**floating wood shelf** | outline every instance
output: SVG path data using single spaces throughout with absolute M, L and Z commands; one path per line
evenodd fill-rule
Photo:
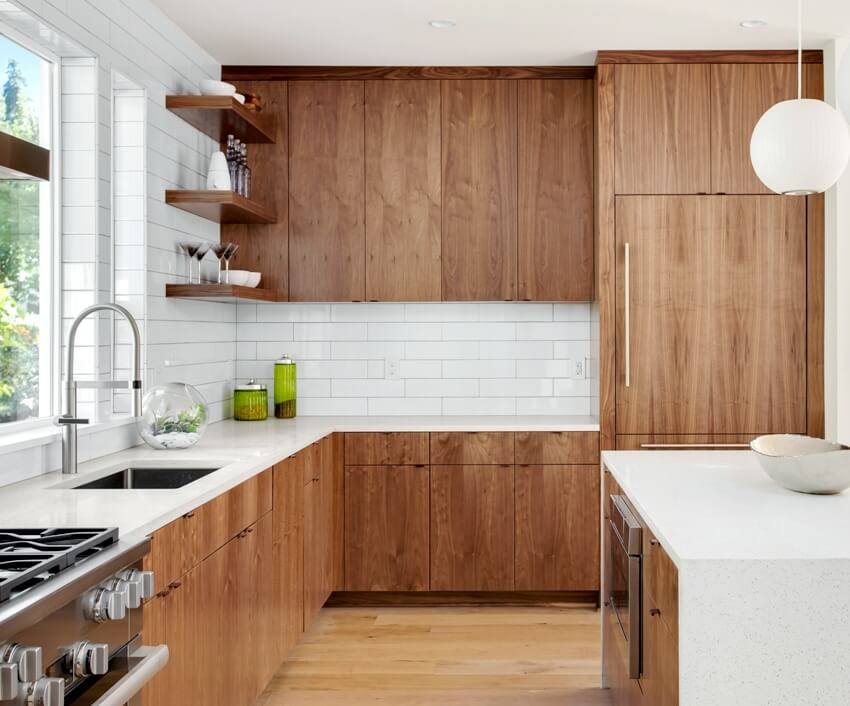
M 172 95 L 166 97 L 166 108 L 180 117 L 204 133 L 220 142 L 224 142 L 229 134 L 233 135 L 245 143 L 273 143 L 276 130 L 274 117 L 248 109 L 231 96 L 190 96 Z
M 167 190 L 165 196 L 165 203 L 218 223 L 239 224 L 270 224 L 275 222 L 276 216 L 272 211 L 260 204 L 231 191 L 189 190 Z
M 205 299 L 235 299 L 276 302 L 287 301 L 287 297 L 283 293 L 267 289 L 225 284 L 188 284 L 166 283 L 166 297 L 170 297 Z

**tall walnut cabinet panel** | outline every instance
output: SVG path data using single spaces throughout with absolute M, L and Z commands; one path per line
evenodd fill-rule
M 793 54 L 738 54 L 732 59 L 714 54 L 601 53 L 597 69 L 596 116 L 597 280 L 600 302 L 600 422 L 603 448 L 636 448 L 644 444 L 741 446 L 758 434 L 784 432 L 823 435 L 822 332 L 823 242 L 822 199 L 779 196 L 768 191 L 757 178 L 749 161 L 749 139 L 756 121 L 770 105 L 795 96 L 796 78 Z M 821 65 L 806 64 L 804 86 L 814 94 L 820 86 Z
M 277 128 L 274 144 L 250 145 L 254 195 L 276 208 L 277 222 L 271 225 L 224 225 L 221 237 L 240 244 L 235 266 L 262 272 L 262 288 L 274 290 L 277 301 L 408 301 L 473 300 L 589 301 L 593 296 L 593 80 L 580 70 L 541 70 L 552 78 L 389 78 L 345 79 L 344 72 L 319 80 L 238 80 L 239 88 L 263 97 L 264 113 L 275 113 Z

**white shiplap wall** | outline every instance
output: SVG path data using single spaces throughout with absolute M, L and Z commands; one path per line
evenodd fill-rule
M 235 355 L 235 308 L 232 304 L 208 302 L 180 302 L 164 299 L 164 282 L 179 280 L 185 273 L 185 258 L 178 253 L 177 242 L 187 239 L 219 240 L 219 226 L 164 205 L 165 188 L 198 188 L 204 183 L 208 159 L 216 144 L 163 107 L 167 93 L 197 93 L 200 79 L 219 77 L 221 66 L 148 0 L 0 0 L 0 20 L 36 43 L 43 43 L 68 65 L 96 61 L 96 100 L 83 106 L 83 100 L 66 93 L 62 101 L 92 112 L 96 124 L 93 149 L 90 142 L 71 157 L 63 175 L 80 179 L 65 193 L 80 209 L 80 217 L 63 210 L 63 241 L 76 240 L 82 243 L 77 266 L 66 267 L 65 275 L 76 283 L 77 293 L 65 297 L 63 319 L 73 317 L 86 302 L 114 298 L 122 293 L 112 290 L 111 255 L 113 245 L 112 180 L 112 74 L 119 73 L 142 89 L 146 97 L 145 172 L 147 226 L 145 236 L 146 271 L 145 275 L 147 364 L 144 385 L 171 379 L 184 379 L 198 385 L 211 405 L 212 419 L 229 415 Z M 53 469 L 58 461 L 57 442 L 0 454 L 0 485 L 10 477 Z M 135 443 L 135 431 L 110 429 L 98 434 L 81 433 L 80 458 L 101 455 Z M 129 368 L 129 349 L 119 338 L 114 365 L 119 370 Z M 114 363 L 100 353 L 90 357 L 89 372 L 98 374 Z M 97 329 L 105 332 L 96 343 L 109 342 L 110 324 Z M 62 131 L 67 147 L 73 145 L 70 127 Z M 81 271 L 88 279 L 84 288 L 77 278 Z M 99 410 L 108 410 L 110 402 L 101 400 Z
M 273 361 L 285 352 L 298 362 L 298 411 L 304 415 L 439 415 L 492 414 L 496 415 L 589 414 L 596 407 L 597 385 L 591 378 L 597 345 L 592 342 L 593 317 L 590 304 L 512 303 L 436 303 L 244 304 L 238 304 L 237 343 L 237 374 L 241 382 L 253 377 L 272 386 Z M 575 361 L 585 363 L 586 378 L 574 379 Z M 395 379 L 387 368 L 396 361 L 399 375 Z

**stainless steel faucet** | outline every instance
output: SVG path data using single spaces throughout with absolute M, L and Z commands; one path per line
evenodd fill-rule
M 141 415 L 141 359 L 140 334 L 137 322 L 129 311 L 122 306 L 112 303 L 92 305 L 83 310 L 73 322 L 70 328 L 67 349 L 65 380 L 65 413 L 57 418 L 56 423 L 63 427 L 62 462 L 62 474 L 77 474 L 77 424 L 87 424 L 90 420 L 77 417 L 77 389 L 130 389 L 132 393 L 132 414 L 137 417 Z M 76 332 L 81 322 L 91 314 L 99 311 L 112 311 L 124 317 L 130 325 L 133 337 L 132 356 L 132 379 L 123 381 L 74 381 L 74 357 Z

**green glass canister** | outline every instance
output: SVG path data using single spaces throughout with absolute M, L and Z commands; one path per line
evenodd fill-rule
M 246 384 L 234 386 L 233 415 L 235 420 L 248 421 L 258 421 L 267 419 L 268 413 L 268 393 L 265 385 L 256 383 L 253 378 Z
M 277 418 L 287 419 L 296 417 L 297 380 L 296 363 L 285 354 L 274 364 L 274 413 Z

